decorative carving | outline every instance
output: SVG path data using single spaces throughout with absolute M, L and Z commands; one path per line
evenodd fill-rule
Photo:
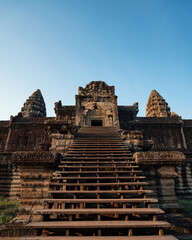
M 22 116 L 23 118 L 30 117 L 46 117 L 46 109 L 44 100 L 40 90 L 38 88 L 26 101 L 24 104 L 24 105 L 21 110 Z
M 79 89 L 78 94 L 82 96 L 92 96 L 94 97 L 96 95 L 103 96 L 110 95 L 114 95 L 115 91 L 115 87 L 113 86 L 108 86 L 105 82 L 101 81 L 93 81 L 88 84 L 87 84 L 85 88 L 79 87 Z
M 3 237 L 14 237 L 31 236 L 36 236 L 37 234 L 37 230 L 35 229 L 29 228 L 25 226 L 13 225 L 10 224 L 10 225 L 3 227 L 0 229 L 0 236 Z
M 152 91 L 149 97 L 146 110 L 146 117 L 169 117 L 171 116 L 170 107 L 169 109 L 168 104 L 163 98 L 156 90 L 152 90 Z
M 152 147 L 153 143 L 152 140 L 145 140 L 143 139 L 143 135 L 142 131 L 137 130 L 133 131 L 126 131 L 128 130 L 121 132 L 121 137 L 125 142 L 129 149 L 133 151 L 144 151 L 148 150 Z
M 136 158 L 136 163 L 140 165 L 168 165 L 175 166 L 180 164 L 185 160 L 185 156 L 182 152 L 176 151 L 173 151 L 169 152 L 138 152 L 134 154 L 135 160 Z
M 50 150 L 53 151 L 60 152 L 61 154 L 65 154 L 70 146 L 73 140 L 74 136 L 75 135 L 72 135 L 69 131 L 67 134 L 63 134 L 55 133 L 54 135 L 54 133 L 50 135 L 50 137 L 52 141 L 51 147 Z
M 92 121 L 98 120 L 101 122 L 102 126 L 114 126 L 119 127 L 118 109 L 117 104 L 117 97 L 115 94 L 115 90 L 114 86 L 108 86 L 105 82 L 101 81 L 93 81 L 88 84 L 87 84 L 85 88 L 79 87 L 79 92 L 78 90 L 79 95 L 76 96 L 76 126 L 90 126 L 92 125 Z
M 48 152 L 41 151 L 43 152 L 41 152 L 30 151 L 26 152 L 14 152 L 12 155 L 12 162 L 17 164 L 20 165 L 33 165 L 52 164 L 50 163 L 54 164 L 59 158 L 59 154 Z

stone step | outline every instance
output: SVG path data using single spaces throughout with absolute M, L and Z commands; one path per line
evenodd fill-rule
M 72 214 L 70 215 L 77 214 L 95 214 L 99 215 L 106 214 L 124 214 L 122 215 L 129 214 L 163 214 L 164 212 L 164 211 L 158 208 L 87 208 L 85 209 L 37 209 L 32 212 L 35 214 L 66 214 L 64 215 Z
M 52 193 L 57 194 L 118 194 L 116 193 L 123 194 L 144 194 L 151 193 L 154 191 L 150 190 L 51 190 L 47 192 L 54 194 Z
M 90 153 L 111 153 L 109 154 L 116 153 L 129 153 L 131 152 L 127 150 L 129 149 L 125 149 L 119 148 L 118 149 L 112 148 L 106 148 L 102 149 L 96 148 L 88 149 L 84 148 L 80 148 L 78 149 L 70 149 L 66 152 L 69 153 L 73 152 L 76 153 L 80 153 L 84 152 L 88 153 L 92 152 Z
M 110 150 L 110 151 L 105 150 L 101 151 L 93 150 L 89 151 L 81 150 L 76 151 L 74 150 L 69 151 L 71 150 L 67 151 L 67 152 L 66 156 L 73 155 L 88 155 L 86 156 L 93 155 L 98 155 L 102 156 L 111 155 L 120 156 L 118 155 L 127 156 L 131 156 L 133 155 L 128 152 L 123 150 L 122 152 L 122 150 L 114 151 Z
M 116 235 L 126 234 L 126 239 L 131 239 L 134 229 L 141 228 L 136 234 L 145 234 L 147 228 L 148 234 L 154 234 L 158 231 L 159 235 L 163 234 L 163 228 L 171 226 L 168 222 L 156 221 L 156 214 L 162 214 L 165 212 L 158 208 L 150 208 L 152 203 L 157 202 L 157 200 L 152 198 L 146 198 L 146 194 L 153 192 L 150 190 L 142 190 L 143 186 L 148 185 L 148 183 L 138 181 L 146 178 L 143 176 L 135 176 L 142 174 L 142 171 L 138 170 L 139 166 L 137 166 L 131 153 L 121 139 L 118 130 L 115 128 L 91 127 L 93 128 L 81 128 L 64 158 L 58 166 L 62 171 L 55 171 L 50 186 L 55 186 L 55 188 L 62 188 L 62 190 L 51 190 L 47 193 L 51 193 L 54 199 L 44 199 L 40 201 L 45 209 L 35 209 L 32 213 L 44 215 L 44 222 L 32 222 L 26 225 L 31 228 L 40 229 L 37 231 L 44 233 L 49 230 L 58 237 L 63 234 L 62 239 L 78 239 L 78 237 L 69 237 L 69 235 L 79 234 L 88 235 L 87 239 L 102 239 L 102 235 L 111 235 L 113 231 Z M 79 214 L 84 215 L 82 221 L 76 221 L 71 215 L 76 215 L 77 219 Z M 110 221 L 106 221 L 113 215 L 116 217 L 121 216 L 122 221 L 115 221 L 117 218 Z M 108 239 L 123 239 L 122 236 L 108 236 Z M 154 239 L 160 239 L 164 236 L 150 236 Z M 124 189 L 124 186 L 132 186 L 133 190 Z M 128 214 L 133 219 L 137 219 L 128 221 Z M 106 186 L 109 190 L 98 189 Z M 141 239 L 147 239 L 148 236 L 141 236 Z M 67 222 L 66 220 L 63 215 L 68 215 Z M 91 235 L 99 234 L 98 238 Z M 92 190 L 95 188 L 88 189 L 95 186 L 97 190 Z M 93 221 L 97 214 L 97 221 Z M 139 240 L 138 236 L 132 240 Z M 149 220 L 146 220 L 148 214 L 153 216 L 148 216 Z M 83 235 L 80 239 L 86 239 Z M 138 185 L 141 189 L 137 191 Z M 87 189 L 83 190 L 84 185 Z M 112 188 L 121 188 L 116 190 Z M 59 220 L 60 216 L 63 221 Z M 56 221 L 52 220 L 56 217 Z M 54 235 L 53 239 L 57 239 Z M 107 236 L 103 238 L 107 240 Z M 68 188 L 71 190 L 64 190 Z
M 132 166 L 133 165 L 129 166 L 89 166 L 91 165 L 87 166 L 78 166 L 72 165 L 74 166 L 68 166 L 58 165 L 59 168 L 72 169 L 70 168 L 77 169 L 123 169 L 121 168 L 126 169 L 135 169 L 140 167 L 138 165 Z
M 129 150 L 125 145 L 124 143 L 99 143 L 100 142 L 93 144 L 95 143 L 88 143 L 90 142 L 84 143 L 78 143 L 73 141 L 73 142 L 70 148 L 78 148 L 82 147 L 89 148 L 111 148 L 115 147 L 116 149 L 116 147 L 123 148 L 127 148 L 125 149 Z
M 90 229 L 97 228 L 101 229 L 104 228 L 153 228 L 161 228 L 170 227 L 170 223 L 163 221 L 149 221 L 143 220 L 145 221 L 52 221 L 36 222 L 32 222 L 26 225 L 28 227 L 39 229 L 59 228 L 74 229 L 86 228 L 87 229 L 92 228 Z
M 88 139 L 84 138 L 75 138 L 73 141 L 73 143 L 78 144 L 103 144 L 101 143 L 108 144 L 121 144 L 125 146 L 125 145 L 124 141 L 117 138 L 86 138 Z
M 103 145 L 82 145 L 80 146 L 73 143 L 69 148 L 69 150 L 85 150 L 89 151 L 94 150 L 106 150 L 104 149 L 111 150 L 125 150 L 129 152 L 130 152 L 126 146 L 122 145 L 112 145 L 114 146 L 102 144 Z
M 126 185 L 133 186 L 140 186 L 147 185 L 150 183 L 146 182 L 123 182 L 115 183 L 111 182 L 107 183 L 68 183 L 64 182 L 60 183 L 55 183 L 53 182 L 49 184 L 52 186 L 128 186 Z
M 63 160 L 59 163 L 62 164 L 82 164 L 80 165 L 84 164 L 84 166 L 89 165 L 90 167 L 90 164 L 93 164 L 97 166 L 99 163 L 99 165 L 104 166 L 121 166 L 133 164 L 133 165 L 136 164 L 135 161 L 122 161 L 114 162 L 113 160 L 107 161 L 82 161 L 84 160 L 80 161 L 65 161 Z M 101 165 L 102 164 L 108 164 L 106 165 Z M 67 166 L 71 166 L 70 165 L 67 165 Z M 73 166 L 75 165 L 71 165 L 72 166 Z M 119 165 L 116 165 L 117 164 Z
M 114 199 L 115 198 L 111 199 L 68 199 L 62 198 L 64 199 L 42 199 L 41 202 L 45 202 L 52 203 L 56 202 L 67 203 L 155 203 L 159 201 L 157 199 L 149 198 L 132 198 L 122 199 L 118 198 Z
M 84 156 L 83 157 L 87 156 L 88 157 L 92 156 L 96 157 L 95 154 L 99 155 L 101 157 L 109 157 L 107 158 L 112 157 L 119 157 L 117 156 L 122 157 L 132 157 L 132 154 L 128 153 L 121 153 L 123 152 L 115 153 L 110 153 L 112 154 L 106 153 L 100 153 L 94 152 L 96 153 L 92 152 L 90 153 L 84 152 L 86 153 L 81 153 L 82 156 L 80 157 Z M 79 157 L 79 154 L 75 153 L 67 153 L 66 157 Z
M 146 177 L 144 176 L 98 176 L 88 177 L 82 176 L 78 177 L 80 176 L 66 177 L 55 176 L 51 179 L 58 180 L 63 180 L 61 179 L 70 180 L 68 179 L 73 180 L 106 180 L 113 179 L 120 180 L 118 179 L 122 180 L 126 180 L 130 179 L 131 180 L 146 179 Z
M 100 161 L 104 160 L 102 161 L 106 161 L 106 160 L 110 162 L 110 161 L 114 160 L 116 161 L 120 160 L 118 161 L 127 160 L 134 160 L 135 158 L 131 156 L 126 156 L 122 157 L 116 156 L 109 156 L 105 157 L 101 156 L 92 156 L 94 157 L 86 156 L 70 156 L 72 157 L 65 155 L 64 159 L 67 160 L 73 161 L 80 160 L 84 160 L 88 161 L 91 160 L 91 161 L 95 159 L 96 161 L 100 160 Z
M 98 145 L 81 145 L 81 146 L 74 144 L 76 143 L 71 143 L 73 144 L 69 147 L 69 150 L 84 150 L 88 151 L 95 150 L 93 151 L 98 150 L 102 150 L 100 151 L 107 150 L 113 150 L 111 151 L 116 150 L 114 151 L 119 150 L 124 150 L 128 152 L 131 152 L 126 146 L 121 144 L 122 145 L 108 145 L 104 144 L 100 145 L 96 144 Z
M 169 235 L 165 236 L 152 235 L 150 236 L 113 236 L 80 236 L 82 237 L 74 236 L 50 236 L 42 237 L 44 236 L 30 237 L 21 237 L 20 240 L 176 240 L 178 239 L 173 236 Z M 6 240 L 6 238 L 4 239 Z
M 132 174 L 138 174 L 143 172 L 139 170 L 132 171 L 126 170 L 122 171 L 124 170 L 114 171 L 105 171 L 107 170 L 99 171 L 95 171 L 89 170 L 91 171 L 57 171 L 54 173 L 59 174 L 66 174 L 64 175 L 69 174 L 110 174 L 112 173 L 117 174 L 121 173 Z

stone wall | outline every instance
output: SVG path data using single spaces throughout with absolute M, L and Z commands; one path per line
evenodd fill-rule
M 11 223 L 26 223 L 30 220 L 37 221 L 42 217 L 40 215 L 36 215 L 32 216 L 32 212 L 35 208 L 39 209 L 43 207 L 41 200 L 42 199 L 50 197 L 49 192 L 49 185 L 53 171 L 57 168 L 58 163 L 61 159 L 61 155 L 54 153 L 47 152 L 41 151 L 43 152 L 28 151 L 30 152 L 17 152 L 13 153 L 12 159 L 12 163 L 18 167 L 19 167 L 21 176 L 20 175 L 21 181 L 21 190 L 20 195 L 21 203 L 17 214 L 17 218 Z
M 50 118 L 39 117 L 35 117 L 37 118 L 28 118 L 22 119 L 24 118 L 18 118 L 14 120 L 9 128 L 9 132 L 5 148 L 5 151 L 9 152 L 20 151 L 32 151 L 38 148 L 39 148 L 40 144 L 45 144 L 48 140 L 48 131 L 45 124 L 44 123 L 45 120 Z
M 185 137 L 183 134 L 183 121 L 179 118 L 144 118 L 138 117 L 140 118 L 137 118 L 133 121 L 129 121 L 125 123 L 124 124 L 124 130 L 128 130 L 132 131 L 134 130 L 138 130 L 142 131 L 144 139 L 147 140 L 151 140 L 153 141 L 153 145 L 152 149 L 155 151 L 185 151 L 186 147 L 185 141 Z M 122 128 L 121 124 L 120 127 Z
M 6 142 L 9 130 L 9 121 L 0 121 L 0 152 L 3 152 L 5 149 Z
M 181 165 L 176 167 L 176 171 L 178 175 L 178 176 L 175 180 L 175 191 L 177 196 L 182 199 L 191 199 L 192 195 L 192 158 L 187 158 Z

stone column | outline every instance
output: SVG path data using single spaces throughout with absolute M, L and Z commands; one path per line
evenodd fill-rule
M 159 199 L 158 206 L 160 207 L 168 213 L 182 212 L 182 207 L 177 203 L 177 199 L 175 193 L 175 183 L 174 178 L 178 176 L 175 170 L 176 166 L 181 164 L 185 160 L 185 156 L 183 153 L 176 151 L 169 152 L 136 152 L 134 155 L 137 164 L 140 165 L 144 172 L 147 177 L 147 181 L 153 186 L 153 192 L 154 190 L 153 196 L 155 196 Z
M 17 223 L 24 224 L 30 221 L 41 221 L 41 215 L 32 215 L 32 211 L 37 208 L 38 209 L 43 208 L 43 203 L 39 200 L 50 197 L 49 192 L 49 185 L 52 174 L 61 158 L 60 154 L 43 151 L 39 152 L 33 151 L 27 152 L 17 152 L 13 153 L 12 158 L 13 163 L 20 168 L 21 180 L 21 202 L 16 219 L 12 222 Z

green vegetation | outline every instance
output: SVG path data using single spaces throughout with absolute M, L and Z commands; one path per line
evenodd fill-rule
M 184 210 L 183 214 L 185 214 L 183 215 L 192 219 L 192 200 L 180 200 L 178 201 L 181 206 L 183 206 Z
M 0 200 L 0 225 L 3 225 L 7 223 L 15 217 L 16 217 L 16 213 L 15 211 L 19 206 L 19 201 L 17 200 L 11 200 L 4 198 L 1 197 Z

